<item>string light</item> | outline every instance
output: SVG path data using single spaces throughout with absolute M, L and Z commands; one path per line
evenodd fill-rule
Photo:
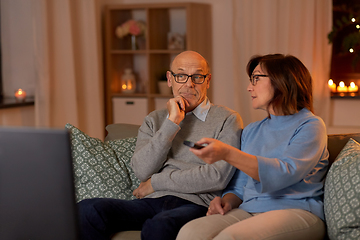
M 353 53 L 354 51 L 353 47 L 352 49 L 351 47 L 349 50 L 350 53 Z
M 351 21 L 354 22 L 357 20 L 354 18 L 352 18 Z

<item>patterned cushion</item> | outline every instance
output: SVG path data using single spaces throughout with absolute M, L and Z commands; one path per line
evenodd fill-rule
M 135 199 L 131 192 L 138 187 L 140 182 L 136 177 L 130 166 L 130 161 L 135 148 L 137 138 L 133 137 L 129 138 L 104 142 L 99 139 L 90 137 L 71 124 L 66 124 L 66 128 L 70 131 L 73 160 L 76 200 L 79 201 L 89 198 L 102 198 Z
M 328 229 L 328 234 L 330 239 L 360 239 L 360 144 L 351 138 L 347 143 L 331 166 L 327 175 L 325 183 L 324 206 L 326 222 Z

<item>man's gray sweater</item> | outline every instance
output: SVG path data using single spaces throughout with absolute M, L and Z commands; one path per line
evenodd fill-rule
M 143 182 L 151 178 L 151 184 L 155 192 L 145 197 L 156 198 L 168 195 L 176 196 L 207 207 L 212 199 L 216 196 L 220 195 L 222 191 L 227 185 L 234 173 L 235 168 L 222 160 L 212 164 L 207 164 L 190 152 L 188 147 L 183 144 L 184 139 L 195 142 L 204 137 L 217 139 L 234 147 L 240 148 L 240 138 L 242 130 L 242 121 L 240 115 L 236 112 L 228 108 L 217 105 L 211 105 L 205 121 L 201 121 L 192 113 L 186 115 L 183 121 L 178 125 L 167 119 L 168 113 L 166 109 L 158 110 L 151 112 L 145 119 L 139 130 L 135 151 L 131 163 L 136 176 Z

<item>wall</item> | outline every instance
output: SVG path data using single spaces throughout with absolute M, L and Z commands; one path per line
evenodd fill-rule
M 3 126 L 23 126 L 30 127 L 35 126 L 35 118 L 34 113 L 35 111 L 34 106 L 26 106 L 22 107 L 19 107 L 0 109 L 0 125 Z
M 1 0 L 1 31 L 3 75 L 3 90 L 4 96 L 11 97 L 14 95 L 15 90 L 21 88 L 25 90 L 28 96 L 34 96 L 35 90 L 35 68 L 34 45 L 33 41 L 35 36 L 33 36 L 32 15 L 32 1 L 16 0 Z
M 328 127 L 327 125 L 327 130 L 329 134 L 338 134 L 343 133 L 360 132 L 360 99 L 341 99 L 334 98 L 331 99 L 330 116 L 330 121 Z
M 33 42 L 36 37 L 32 35 L 33 29 L 31 14 L 31 1 L 25 0 L 0 0 L 2 5 L 1 12 L 3 52 L 4 74 L 4 86 L 5 94 L 11 96 L 15 90 L 20 87 L 27 89 L 30 96 L 34 94 L 36 84 L 35 73 L 35 69 L 36 59 Z M 234 76 L 233 77 L 232 32 L 232 0 L 170 0 L 159 0 L 155 1 L 145 0 L 97 0 L 99 17 L 105 4 L 124 4 L 166 2 L 194 2 L 207 3 L 212 6 L 212 24 L 213 28 L 212 33 L 213 40 L 212 73 L 212 102 L 234 108 L 234 93 L 229 86 L 233 86 Z M 354 100 L 355 107 L 348 107 L 349 104 L 344 104 L 339 108 L 337 104 L 332 103 L 332 122 L 328 128 L 329 133 L 354 132 L 355 131 L 360 132 L 360 123 L 354 127 L 354 123 L 349 124 L 345 121 L 351 118 L 360 119 L 358 115 L 354 116 L 349 114 L 359 110 L 360 100 Z M 28 115 L 30 120 L 34 117 L 33 113 Z M 2 113 L 2 117 L 7 119 L 6 114 Z M 13 121 L 6 120 L 9 124 Z M 20 122 L 14 118 L 14 122 Z
M 14 97 L 15 90 L 21 88 L 25 90 L 28 96 L 34 96 L 35 90 L 35 69 L 34 48 L 32 31 L 33 31 L 31 10 L 31 1 L 17 0 L 0 0 L 1 8 L 1 27 L 2 59 L 3 89 L 3 93 L 5 97 Z M 34 106 L 27 106 L 21 107 L 0 109 L 0 126 L 35 126 L 35 110 Z

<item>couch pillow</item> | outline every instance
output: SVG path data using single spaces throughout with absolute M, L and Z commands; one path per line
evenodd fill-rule
M 132 169 L 130 163 L 135 149 L 137 138 L 138 137 L 129 137 L 129 138 L 114 140 L 110 140 L 105 143 L 110 146 L 114 151 L 116 155 L 116 156 L 120 163 L 124 164 L 126 170 L 127 178 L 129 179 L 131 192 L 137 188 L 140 184 L 141 181 L 135 176 L 135 174 Z M 131 199 L 135 198 L 131 193 Z
M 135 176 L 130 166 L 130 161 L 135 148 L 137 138 L 135 137 L 104 142 L 99 139 L 90 137 L 77 128 L 70 124 L 66 124 L 66 127 L 70 132 L 72 153 L 73 157 L 74 177 L 75 185 L 76 201 L 80 201 L 89 198 L 113 198 L 130 200 L 136 198 L 132 195 L 132 191 L 141 183 Z
M 325 215 L 329 238 L 331 239 L 360 239 L 360 144 L 351 138 L 349 140 L 337 157 L 335 161 L 331 166 L 327 175 L 325 183 L 324 206 Z

